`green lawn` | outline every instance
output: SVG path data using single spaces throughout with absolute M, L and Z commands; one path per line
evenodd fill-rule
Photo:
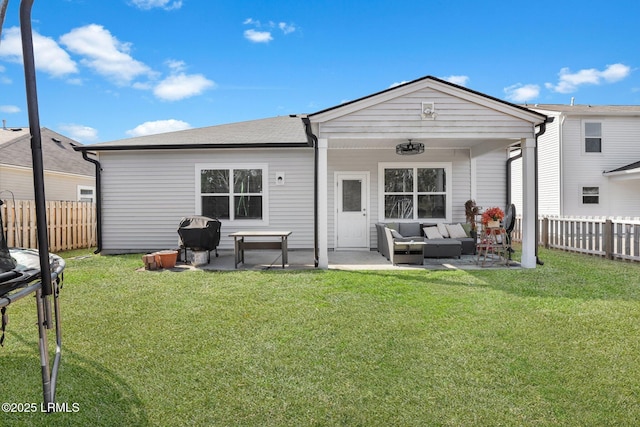
M 540 250 L 546 265 L 533 270 L 433 271 L 329 271 L 203 272 L 137 271 L 142 265 L 141 256 L 79 256 L 79 252 L 63 254 L 67 260 L 62 298 L 63 328 L 63 356 L 56 401 L 79 404 L 79 413 L 0 413 L 0 425 L 139 426 L 310 426 L 479 426 L 546 425 L 581 426 L 638 425 L 640 408 L 640 265 L 610 261 L 574 254 Z M 38 402 L 42 401 L 35 323 L 35 304 L 30 297 L 11 306 L 5 347 L 0 349 L 1 402 Z

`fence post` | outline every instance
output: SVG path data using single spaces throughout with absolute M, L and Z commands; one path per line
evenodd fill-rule
M 548 216 L 543 218 L 542 227 L 542 239 L 543 247 L 545 248 L 549 248 L 549 220 Z
M 610 219 L 606 219 L 604 226 L 603 233 L 604 245 L 605 257 L 608 259 L 613 259 L 614 239 L 613 227 L 613 223 Z

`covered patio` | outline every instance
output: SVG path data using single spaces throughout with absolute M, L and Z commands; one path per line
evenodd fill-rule
M 344 270 L 477 270 L 513 268 L 521 268 L 520 263 L 515 260 L 505 263 L 497 259 L 495 263 L 487 262 L 484 267 L 478 263 L 475 255 L 463 255 L 459 258 L 425 258 L 422 265 L 410 264 L 400 264 L 394 265 L 382 255 L 376 251 L 328 251 L 329 262 L 328 269 Z M 281 252 L 276 250 L 267 250 L 263 251 L 253 251 L 247 254 L 245 262 L 238 267 L 237 271 L 248 270 L 267 270 L 282 271 L 281 262 Z M 200 270 L 211 271 L 236 271 L 234 252 L 229 250 L 220 250 L 218 258 L 212 254 L 209 264 L 193 265 L 189 262 L 179 262 L 170 271 Z M 288 253 L 289 262 L 284 271 L 314 269 L 314 254 L 312 250 L 293 250 Z

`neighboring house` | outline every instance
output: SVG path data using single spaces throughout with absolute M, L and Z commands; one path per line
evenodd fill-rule
M 142 252 L 177 247 L 177 226 L 181 217 L 195 214 L 216 217 L 222 220 L 221 248 L 232 249 L 233 241 L 227 234 L 239 230 L 290 230 L 289 248 L 316 248 L 318 267 L 327 268 L 329 250 L 355 249 L 367 250 L 376 247 L 375 223 L 380 221 L 465 222 L 464 202 L 472 197 L 480 206 L 506 206 L 506 165 L 508 148 L 518 144 L 524 147 L 525 172 L 533 177 L 535 130 L 547 119 L 544 115 L 433 77 L 428 76 L 365 97 L 308 115 L 293 115 L 133 138 L 79 147 L 75 150 L 97 153 L 101 169 L 98 206 L 102 230 L 98 249 L 104 253 Z M 535 225 L 533 205 L 533 179 L 525 180 L 525 209 L 522 264 L 526 267 L 535 268 Z M 398 155 L 409 143 L 425 152 L 413 155 Z
M 548 116 L 552 122 L 546 124 L 546 132 L 538 138 L 538 158 L 539 214 L 562 216 L 640 216 L 640 106 L 545 105 L 539 104 L 528 108 Z M 514 189 L 512 197 L 516 206 L 521 208 L 520 177 L 519 161 L 514 161 Z
M 82 201 L 95 201 L 95 167 L 83 159 L 82 153 L 75 151 L 73 148 L 82 144 L 46 128 L 41 128 L 41 141 L 44 171 L 45 195 L 47 200 Z M 0 198 L 7 200 L 31 200 L 35 199 L 34 192 L 32 166 L 31 140 L 29 128 L 8 128 L 4 126 L 0 129 Z

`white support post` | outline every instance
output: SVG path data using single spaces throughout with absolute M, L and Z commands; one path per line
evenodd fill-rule
M 327 157 L 328 141 L 325 137 L 318 139 L 318 268 L 323 269 L 328 269 L 328 162 Z
M 528 138 L 523 141 L 522 148 L 522 187 L 523 208 L 522 219 L 522 250 L 521 265 L 525 268 L 536 268 L 536 253 L 537 237 L 535 232 L 537 219 L 535 213 L 535 139 Z

